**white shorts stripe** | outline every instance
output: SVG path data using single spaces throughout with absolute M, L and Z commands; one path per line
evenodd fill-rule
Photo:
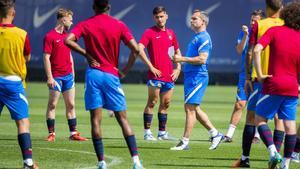
M 23 94 L 19 93 L 19 97 L 28 105 L 28 102 L 26 98 Z
M 185 101 L 186 104 L 198 90 L 202 87 L 202 83 L 201 83 L 190 93 Z
M 256 89 L 249 97 L 248 101 L 249 101 L 258 93 L 258 89 Z
M 56 86 L 61 93 L 61 88 L 57 81 L 54 81 Z
M 263 101 L 269 97 L 270 97 L 270 95 L 266 95 L 264 96 L 257 101 L 256 106 L 257 106 Z

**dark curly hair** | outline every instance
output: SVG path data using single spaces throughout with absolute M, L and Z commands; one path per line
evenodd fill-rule
M 14 7 L 15 4 L 15 0 L 0 0 L 0 17 L 4 18 L 7 17 L 8 11 L 13 7 Z
M 296 30 L 300 30 L 300 3 L 299 1 L 295 2 L 297 1 L 290 3 L 286 6 L 285 6 L 281 12 L 280 17 L 281 18 L 285 21 L 285 24 L 286 26 Z

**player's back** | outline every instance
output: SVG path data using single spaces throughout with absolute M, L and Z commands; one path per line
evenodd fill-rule
M 273 77 L 268 79 L 264 84 L 268 93 L 275 94 L 293 96 L 298 96 L 298 80 L 300 73 L 300 33 L 286 26 L 279 26 L 277 27 L 273 27 L 266 33 L 266 37 L 268 34 L 268 39 L 271 39 L 270 48 L 270 55 L 269 62 L 270 64 L 268 73 Z M 262 38 L 262 44 L 266 40 Z
M 122 22 L 106 14 L 98 14 L 76 25 L 72 31 L 77 37 L 81 35 L 84 39 L 86 49 L 88 53 L 92 55 L 101 65 L 99 69 L 108 72 L 112 73 L 116 75 L 119 74 L 114 69 L 118 67 L 118 61 L 120 45 L 121 39 L 126 45 L 133 37 L 126 25 Z
M 0 23 L 0 76 L 4 76 L 15 75 L 19 76 L 20 78 L 24 80 L 26 76 L 27 71 L 26 68 L 26 61 L 24 55 L 24 49 L 26 41 L 27 36 L 27 32 L 19 28 L 12 25 L 1 25 Z

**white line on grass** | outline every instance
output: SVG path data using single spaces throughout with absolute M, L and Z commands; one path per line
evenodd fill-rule
M 86 151 L 73 150 L 67 149 L 48 148 L 38 147 L 32 147 L 35 149 L 47 150 L 52 151 L 69 152 L 84 154 L 95 155 L 95 153 Z M 108 167 L 117 165 L 121 163 L 122 163 L 122 158 L 120 158 L 118 157 L 105 155 L 105 159 L 106 158 L 113 160 L 111 162 L 107 164 Z M 75 168 L 78 169 L 94 169 L 98 167 L 95 166 L 91 166 L 93 167 Z M 15 147 L 18 145 L 0 145 L 2 147 Z

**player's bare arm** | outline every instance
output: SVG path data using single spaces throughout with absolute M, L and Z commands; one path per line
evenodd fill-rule
M 173 72 L 171 76 L 173 81 L 176 81 L 178 78 L 180 74 L 181 70 L 181 64 L 180 63 L 176 63 L 176 67 L 173 71 Z M 175 51 L 175 55 L 181 55 L 181 53 L 180 49 L 178 49 Z
M 261 53 L 263 49 L 263 46 L 261 44 L 257 44 L 255 47 L 253 52 L 254 56 L 253 55 L 254 61 L 254 66 L 257 73 L 258 80 L 261 82 L 262 82 L 266 79 L 272 77 L 272 75 L 265 75 L 262 73 L 261 64 Z
M 86 58 L 90 66 L 95 67 L 99 67 L 100 65 L 101 64 L 97 62 L 91 55 L 86 52 L 86 50 L 81 47 L 80 46 L 76 41 L 76 38 L 74 34 L 72 33 L 70 33 L 65 40 L 65 45 L 69 47 L 69 48 L 82 55 Z
M 253 91 L 252 81 L 251 81 L 252 59 L 252 54 L 254 46 L 250 44 L 249 45 L 245 61 L 246 77 L 245 86 L 245 90 L 246 94 L 248 94 L 252 91 Z M 249 90 L 251 91 L 248 91 Z
M 179 63 L 184 62 L 192 64 L 199 65 L 206 64 L 208 57 L 208 53 L 204 52 L 202 53 L 200 53 L 199 56 L 194 57 L 190 58 L 192 57 L 188 57 L 177 55 L 174 56 L 174 62 Z
M 249 33 L 248 32 L 248 27 L 245 25 L 243 25 L 242 28 L 243 34 L 244 32 L 242 40 L 236 45 L 236 50 L 239 55 L 241 55 L 243 51 L 244 50 L 247 43 L 247 38 Z
M 44 63 L 44 66 L 45 72 L 47 76 L 47 86 L 50 88 L 54 88 L 55 86 L 55 81 L 52 75 L 51 68 L 50 57 L 51 55 L 47 53 L 44 53 L 43 59 Z
M 155 76 L 155 77 L 159 77 L 161 76 L 161 72 L 152 65 L 152 64 L 146 55 L 145 50 L 144 52 L 145 48 L 144 45 L 140 43 L 138 44 L 140 53 L 139 56 L 142 61 L 147 65 L 149 69 Z
M 127 45 L 128 47 L 131 51 L 130 55 L 129 56 L 128 61 L 124 69 L 121 69 L 123 70 L 119 72 L 121 76 L 121 78 L 124 78 L 128 73 L 130 69 L 131 69 L 135 62 L 137 57 L 138 57 L 139 53 L 140 53 L 139 50 L 137 42 L 133 39 L 132 40 L 131 39 Z

